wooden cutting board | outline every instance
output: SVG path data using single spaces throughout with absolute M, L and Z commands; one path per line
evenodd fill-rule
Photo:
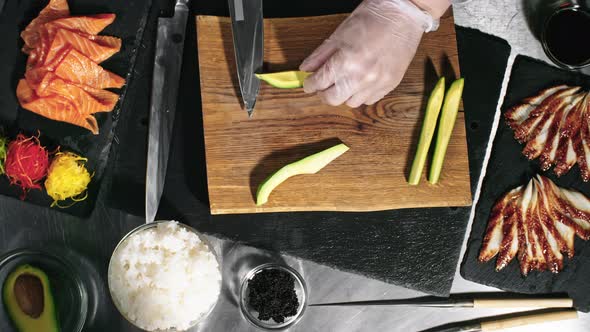
M 305 94 L 302 89 L 283 90 L 262 83 L 253 118 L 249 119 L 242 107 L 234 57 L 230 20 L 223 17 L 197 16 L 197 35 L 209 197 L 212 214 L 299 211 L 370 211 L 417 207 L 462 206 L 471 205 L 470 181 L 464 120 L 464 114 L 460 111 L 448 150 L 440 184 L 430 185 L 424 176 L 419 186 L 409 186 L 406 180 L 416 147 L 427 98 L 439 75 L 444 74 L 449 81 L 460 75 L 453 17 L 449 14 L 442 19 L 438 31 L 425 34 L 416 56 L 399 87 L 375 105 L 351 109 L 345 106 L 335 107 L 324 105 L 316 94 Z M 264 48 L 265 72 L 296 69 L 303 59 L 333 32 L 347 15 L 269 19 L 264 22 Z M 341 142 L 348 145 L 350 150 L 316 174 L 292 177 L 273 191 L 267 204 L 260 207 L 255 206 L 255 192 L 260 182 L 284 165 Z

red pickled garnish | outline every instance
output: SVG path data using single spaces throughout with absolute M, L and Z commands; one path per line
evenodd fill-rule
M 23 192 L 20 198 L 24 200 L 26 196 L 27 191 L 31 189 L 40 189 L 41 187 L 39 183 L 47 174 L 49 163 L 49 158 L 47 150 L 40 144 L 38 137 L 27 137 L 20 133 L 16 138 L 8 144 L 5 166 L 5 172 L 9 179 L 11 184 L 16 185 L 22 188 Z

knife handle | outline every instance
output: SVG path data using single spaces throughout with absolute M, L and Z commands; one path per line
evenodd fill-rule
M 533 314 L 524 316 L 514 317 L 490 321 L 484 322 L 481 323 L 481 331 L 492 331 L 527 325 L 553 321 L 566 320 L 579 318 L 576 310 L 571 309 L 563 311 L 545 313 Z
M 518 308 L 532 307 L 541 308 L 569 308 L 573 307 L 573 300 L 569 298 L 516 298 L 512 299 L 508 298 L 509 299 L 473 299 L 473 308 Z

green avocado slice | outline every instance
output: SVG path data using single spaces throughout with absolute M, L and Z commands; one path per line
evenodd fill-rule
M 280 72 L 261 74 L 255 74 L 259 79 L 266 82 L 274 87 L 286 89 L 290 89 L 299 88 L 303 87 L 303 81 L 312 73 L 300 71 L 284 71 Z
M 441 107 L 443 102 L 445 90 L 445 78 L 441 77 L 432 91 L 428 101 L 416 152 L 408 179 L 408 183 L 411 185 L 417 185 L 420 181 L 427 156 L 429 150 L 436 126 Z
M 431 167 L 428 181 L 433 184 L 438 183 L 442 169 L 446 153 L 456 120 L 462 95 L 464 84 L 464 79 L 460 78 L 452 83 L 446 94 L 439 122 L 439 126 L 435 148 Z
M 43 271 L 35 267 L 28 265 L 21 265 L 9 274 L 3 285 L 3 298 L 4 304 L 9 315 L 18 331 L 23 332 L 59 332 L 59 327 L 53 298 L 48 277 Z
M 271 192 L 279 185 L 292 176 L 303 174 L 314 174 L 326 166 L 344 153 L 349 150 L 349 147 L 344 144 L 339 144 L 332 147 L 314 154 L 292 163 L 286 165 L 262 182 L 258 189 L 256 197 L 257 197 L 256 205 L 260 206 L 266 203 Z

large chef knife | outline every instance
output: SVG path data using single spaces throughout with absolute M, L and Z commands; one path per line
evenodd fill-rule
M 573 307 L 573 299 L 565 297 L 525 297 L 521 296 L 513 297 L 506 293 L 502 298 L 485 297 L 479 298 L 475 298 L 451 295 L 449 298 L 429 297 L 405 299 L 377 300 L 345 302 L 310 304 L 309 307 L 334 306 L 401 306 L 422 307 L 445 308 L 543 308 L 569 308 Z
M 258 94 L 260 83 L 259 79 L 254 74 L 261 71 L 263 64 L 263 23 L 262 0 L 228 0 L 232 25 L 232 30 L 237 71 L 244 108 L 250 117 L 252 115 Z
M 146 223 L 153 222 L 158 208 L 164 185 L 172 135 L 182 60 L 186 26 L 189 10 L 188 6 L 189 0 L 176 0 L 174 16 L 170 18 L 158 18 L 158 24 L 151 97 L 148 142 L 145 203 Z

